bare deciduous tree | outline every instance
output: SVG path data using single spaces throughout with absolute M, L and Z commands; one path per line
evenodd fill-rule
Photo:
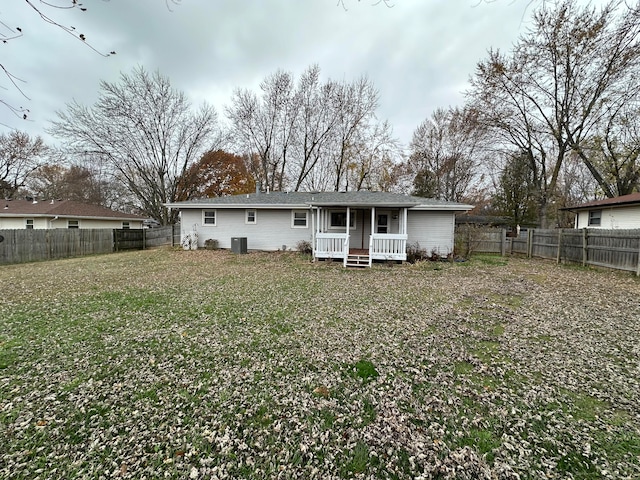
M 119 83 L 101 82 L 99 99 L 91 108 L 74 102 L 67 104 L 67 112 L 57 112 L 58 119 L 53 122 L 50 133 L 66 141 L 67 148 L 77 153 L 89 152 L 93 158 L 100 158 L 126 185 L 141 211 L 165 225 L 175 220 L 162 204 L 177 200 L 178 182 L 192 163 L 200 158 L 204 152 L 220 147 L 223 139 L 217 123 L 217 116 L 213 107 L 205 105 L 194 111 L 185 94 L 172 88 L 169 79 L 158 72 L 150 74 L 141 68 L 136 68 L 130 75 L 122 74 Z
M 409 167 L 415 174 L 414 194 L 450 201 L 462 201 L 477 175 L 482 152 L 481 148 L 484 131 L 476 119 L 476 112 L 471 109 L 448 108 L 436 110 L 429 119 L 425 120 L 414 132 L 410 148 Z
M 637 78 L 640 53 L 638 36 L 640 32 L 639 9 L 617 1 L 609 2 L 600 10 L 590 6 L 581 9 L 574 0 L 565 0 L 541 8 L 534 13 L 533 26 L 515 45 L 510 55 L 491 51 L 487 60 L 480 62 L 473 80 L 469 97 L 484 123 L 493 131 L 496 144 L 528 156 L 538 195 L 539 223 L 545 227 L 549 222 L 547 208 L 554 203 L 563 162 L 571 151 L 577 153 L 607 196 L 614 196 L 614 190 L 589 156 L 588 145 L 603 119 L 608 117 L 614 105 L 618 105 L 637 92 Z
M 40 137 L 32 138 L 26 133 L 13 131 L 8 134 L 0 134 L 0 198 L 12 198 L 19 188 L 23 187 L 31 174 L 39 167 L 44 164 L 46 160 L 45 156 L 47 148 Z
M 295 87 L 291 74 L 280 71 L 267 77 L 260 85 L 262 93 L 260 97 L 248 90 L 236 90 L 227 111 L 238 152 L 257 156 L 260 161 L 252 163 L 254 176 L 264 189 L 319 190 L 366 188 L 366 180 L 372 172 L 370 167 L 379 159 L 383 144 L 392 152 L 396 143 L 391 137 L 391 130 L 388 124 L 379 124 L 375 118 L 375 110 L 378 104 L 378 93 L 369 80 L 364 77 L 354 82 L 320 81 L 320 68 L 313 64 L 301 76 Z M 361 176 L 354 175 L 357 163 Z

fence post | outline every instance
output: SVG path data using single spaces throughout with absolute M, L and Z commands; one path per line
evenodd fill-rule
M 638 240 L 638 245 L 639 243 L 638 252 L 638 261 L 637 265 L 636 276 L 640 276 L 640 235 L 639 233 Z
M 530 229 L 528 230 L 527 249 L 527 258 L 532 258 L 533 249 L 533 245 L 534 229 Z
M 587 228 L 583 228 L 583 240 L 582 265 L 584 268 L 587 264 L 588 258 L 588 235 Z
M 561 257 L 562 239 L 562 234 L 563 230 L 564 229 L 560 228 L 558 234 L 557 254 L 557 264 L 561 264 Z
M 142 231 L 142 250 L 145 250 L 146 248 L 146 229 L 143 228 Z
M 502 229 L 501 230 L 501 256 L 503 256 L 503 258 L 506 254 L 506 229 L 504 228 Z

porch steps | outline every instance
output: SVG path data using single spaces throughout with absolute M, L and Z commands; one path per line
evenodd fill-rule
M 357 268 L 370 267 L 370 259 L 369 255 L 355 254 L 349 254 L 347 256 L 346 263 L 346 267 L 352 267 Z

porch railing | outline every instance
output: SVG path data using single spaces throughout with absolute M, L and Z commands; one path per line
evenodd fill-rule
M 346 258 L 346 252 L 348 252 L 349 244 L 349 235 L 345 233 L 316 233 L 316 243 L 315 256 L 322 258 Z
M 370 256 L 373 258 L 380 258 L 396 260 L 406 260 L 406 248 L 408 235 L 404 234 L 372 234 L 370 237 Z

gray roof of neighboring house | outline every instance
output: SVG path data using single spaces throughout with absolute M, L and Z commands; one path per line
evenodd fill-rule
M 13 217 L 53 217 L 57 216 L 62 217 L 120 220 L 143 220 L 147 217 L 115 211 L 98 205 L 86 204 L 68 200 L 51 200 L 39 201 L 17 200 L 2 200 L 0 203 L 0 216 Z
M 471 209 L 471 205 L 386 192 L 355 191 L 353 192 L 281 192 L 257 193 L 220 197 L 195 199 L 183 202 L 167 203 L 168 207 L 179 209 L 220 207 L 237 208 L 308 208 L 312 206 L 359 207 L 403 207 L 430 210 L 446 210 L 465 211 Z
M 561 210 L 579 210 L 597 207 L 615 207 L 635 205 L 640 205 L 640 192 L 621 196 L 588 202 L 574 206 L 564 208 Z

